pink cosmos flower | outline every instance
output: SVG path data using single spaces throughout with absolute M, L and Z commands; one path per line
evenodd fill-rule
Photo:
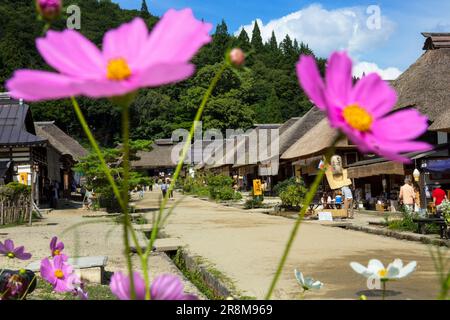
M 73 267 L 66 263 L 60 255 L 56 255 L 52 261 L 46 258 L 41 261 L 40 271 L 41 277 L 51 284 L 56 292 L 69 292 L 75 290 L 75 285 L 80 283 L 80 278 L 73 272 Z
M 197 296 L 184 293 L 183 283 L 181 282 L 180 278 L 174 275 L 167 274 L 156 277 L 150 289 L 151 300 L 198 300 Z M 110 288 L 113 294 L 117 296 L 121 300 L 131 300 L 130 281 L 129 277 L 120 272 L 115 272 L 111 279 Z M 133 276 L 136 296 L 136 300 L 145 300 L 146 291 L 145 282 L 139 273 L 135 272 Z
M 18 258 L 16 259 L 23 260 L 28 260 L 33 256 L 29 253 L 27 253 L 23 250 L 25 250 L 24 246 L 21 246 L 16 248 L 14 247 L 14 243 L 11 239 L 7 239 L 4 243 L 0 242 L 0 254 L 2 254 L 6 256 L 11 259 Z
M 58 239 L 56 236 L 52 238 L 50 243 L 51 257 L 60 256 L 62 257 L 64 261 L 68 261 L 68 257 L 64 254 L 62 252 L 64 248 L 64 243 L 62 242 L 57 243 Z
M 134 20 L 106 33 L 103 40 L 102 52 L 91 42 L 78 32 L 71 30 L 61 32 L 49 31 L 45 38 L 37 39 L 37 47 L 44 60 L 59 73 L 29 70 L 18 70 L 6 85 L 12 97 L 33 101 L 57 99 L 80 95 L 96 98 L 120 96 L 133 92 L 143 87 L 154 87 L 177 82 L 190 77 L 194 72 L 195 66 L 189 62 L 202 45 L 212 41 L 208 33 L 212 26 L 195 19 L 190 8 L 179 11 L 169 10 L 149 34 L 145 21 L 140 18 Z
M 416 110 L 410 109 L 391 113 L 397 101 L 397 95 L 394 89 L 392 88 L 376 74 L 370 74 L 360 80 L 353 87 L 352 68 L 352 61 L 345 52 L 336 52 L 331 55 L 327 65 L 325 82 L 321 77 L 314 58 L 310 56 L 302 56 L 297 65 L 297 72 L 301 85 L 308 96 L 318 108 L 326 112 L 331 126 L 342 131 L 364 153 L 375 153 L 383 157 L 394 161 L 408 163 L 410 160 L 400 154 L 409 152 L 426 151 L 433 148 L 427 143 L 413 140 L 421 136 L 428 129 L 428 119 Z
M 61 12 L 62 6 L 62 1 L 60 0 L 36 0 L 36 6 L 39 13 L 44 19 L 49 21 L 53 20 L 59 16 Z

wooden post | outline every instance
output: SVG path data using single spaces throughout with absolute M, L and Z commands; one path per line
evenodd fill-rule
M 34 185 L 35 187 L 34 178 L 35 173 L 34 170 L 34 164 L 31 164 L 31 188 L 30 201 L 29 220 L 29 224 L 31 227 L 32 223 L 32 215 L 34 207 L 33 205 L 34 203 Z

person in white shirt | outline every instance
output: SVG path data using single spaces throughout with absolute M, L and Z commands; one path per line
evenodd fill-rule
M 353 199 L 353 195 L 351 190 L 348 185 L 341 188 L 343 189 L 341 189 L 344 200 L 344 207 L 347 213 L 347 217 L 350 219 L 352 219 L 354 218 Z

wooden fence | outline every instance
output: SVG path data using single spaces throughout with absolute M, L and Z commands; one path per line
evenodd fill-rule
M 10 224 L 24 223 L 29 221 L 30 215 L 32 212 L 30 206 L 30 196 L 21 195 L 21 196 L 14 200 L 7 197 L 0 197 L 0 226 Z

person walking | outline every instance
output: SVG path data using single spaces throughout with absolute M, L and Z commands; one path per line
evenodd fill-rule
M 410 179 L 406 178 L 404 181 L 404 185 L 400 188 L 399 200 L 400 202 L 404 207 L 408 214 L 410 214 L 414 211 L 414 207 L 416 195 Z
M 352 192 L 349 186 L 345 186 L 341 188 L 341 190 L 344 200 L 344 208 L 346 211 L 348 220 L 349 219 L 354 219 L 353 197 L 353 196 Z
M 160 187 L 162 194 L 163 198 L 165 198 L 167 193 L 168 186 L 166 182 L 164 181 L 163 180 L 160 186 Z

